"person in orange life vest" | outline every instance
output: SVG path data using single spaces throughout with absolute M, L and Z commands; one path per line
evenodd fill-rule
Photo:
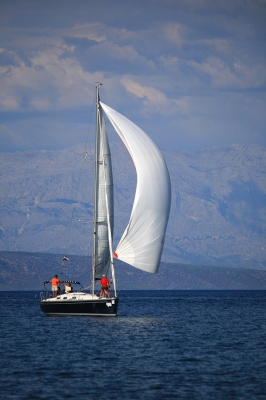
M 52 293 L 53 297 L 55 297 L 59 294 L 60 290 L 60 282 L 57 275 L 56 275 L 52 278 L 51 283 L 52 289 Z
M 110 297 L 109 291 L 108 289 L 110 285 L 108 278 L 107 279 L 106 275 L 103 275 L 100 282 L 102 287 L 101 286 L 100 295 L 101 298 L 104 292 L 106 294 L 109 299 Z

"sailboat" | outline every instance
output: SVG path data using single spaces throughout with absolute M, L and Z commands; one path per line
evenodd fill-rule
M 48 315 L 78 315 L 101 316 L 116 316 L 118 308 L 118 295 L 115 274 L 115 259 L 118 259 L 138 269 L 151 273 L 158 273 L 170 208 L 171 194 L 171 188 L 168 170 L 160 151 L 146 133 L 131 121 L 100 101 L 99 90 L 101 83 L 96 85 L 96 126 L 95 149 L 94 198 L 93 239 L 92 274 L 92 280 L 89 294 L 84 290 L 60 294 L 55 297 L 41 295 L 40 309 Z M 134 202 L 128 224 L 115 250 L 113 250 L 114 204 L 112 167 L 110 150 L 106 128 L 105 117 L 110 121 L 114 129 L 124 144 L 130 155 L 136 170 L 137 180 Z M 109 276 L 112 288 L 110 297 L 99 296 L 96 289 L 96 284 L 104 276 Z

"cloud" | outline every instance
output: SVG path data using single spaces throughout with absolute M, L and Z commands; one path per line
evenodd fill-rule
M 127 45 L 118 45 L 109 41 L 105 41 L 92 48 L 86 50 L 86 59 L 87 64 L 90 68 L 104 70 L 106 73 L 110 72 L 114 74 L 120 74 L 127 73 L 129 69 L 141 73 L 141 71 L 154 70 L 155 68 L 155 63 L 144 56 L 140 54 L 135 50 L 133 46 Z M 84 59 L 83 64 L 84 66 Z
M 100 42 L 106 40 L 106 28 L 104 24 L 98 23 L 92 23 L 88 24 L 84 24 L 82 25 L 78 24 L 74 25 L 70 32 L 68 30 L 68 34 L 73 37 L 84 38 L 98 42 Z M 64 30 L 59 32 L 58 32 L 61 36 L 64 35 Z
M 225 65 L 225 63 L 220 59 L 216 57 L 209 57 L 207 60 L 201 63 L 198 63 L 194 61 L 188 61 L 188 65 L 194 68 L 195 72 L 201 72 L 207 75 L 212 79 L 212 83 L 216 86 L 222 87 L 232 85 L 236 85 L 237 81 L 236 76 L 231 72 L 229 67 Z
M 190 100 L 188 97 L 185 96 L 179 99 L 174 99 L 173 102 L 177 105 L 178 109 L 181 114 L 186 115 L 191 111 Z
M 19 107 L 19 102 L 17 96 L 7 95 L 8 96 L 3 96 L 3 98 L 0 98 L 0 106 L 2 111 L 6 111 L 6 110 L 10 111 L 14 111 L 18 109 Z M 4 92 L 3 93 L 4 95 Z
M 173 44 L 178 47 L 176 48 L 181 48 L 182 46 L 184 41 L 182 35 L 183 28 L 181 24 L 179 23 L 168 22 L 170 23 L 162 24 L 161 28 L 163 32 L 166 39 L 172 44 Z
M 266 76 L 265 70 L 259 65 L 254 65 L 250 67 L 239 60 L 235 60 L 235 61 L 231 67 L 224 61 L 220 58 L 212 56 L 207 58 L 207 60 L 201 63 L 198 63 L 192 60 L 186 63 L 193 68 L 197 73 L 202 73 L 210 77 L 212 83 L 214 87 L 231 88 L 231 90 L 239 89 L 256 88 L 264 85 Z
M 73 51 L 73 49 L 62 44 L 61 46 L 46 46 L 34 53 L 30 57 L 30 65 L 26 65 L 22 59 L 16 58 L 16 65 L 9 65 L 4 67 L 0 67 L 0 76 L 2 89 L 0 95 L 0 110 L 7 111 L 56 110 L 66 108 L 83 106 L 88 104 L 88 93 L 92 83 L 101 79 L 102 73 L 92 73 L 83 70 L 78 61 L 70 57 L 63 57 L 64 54 Z
M 143 99 L 143 104 L 146 109 L 149 113 L 157 114 L 159 113 L 163 115 L 180 112 L 182 114 L 187 114 L 189 109 L 189 102 L 188 98 L 184 97 L 179 99 L 171 99 L 167 98 L 165 94 L 153 87 L 147 86 L 143 86 L 136 82 L 128 78 L 122 78 L 121 81 L 122 84 L 128 92 L 138 97 L 139 98 Z
M 141 86 L 141 85 L 131 80 L 122 77 L 121 82 L 126 89 L 126 90 L 140 98 L 144 99 L 144 104 L 146 105 L 151 104 L 160 107 L 166 107 L 169 103 L 169 102 L 165 95 L 159 91 L 154 88 L 145 86 Z
M 4 48 L 0 48 L 0 66 L 6 67 L 10 65 L 19 65 L 19 58 L 15 52 L 14 51 L 10 51 Z
M 49 100 L 41 98 L 35 97 L 34 99 L 30 100 L 30 104 L 31 108 L 39 111 L 48 110 L 50 106 L 50 104 Z
M 226 38 L 213 38 L 211 39 L 206 39 L 198 40 L 197 43 L 206 47 L 211 51 L 213 50 L 217 53 L 225 55 L 228 55 L 232 53 L 232 51 L 233 51 L 231 42 Z

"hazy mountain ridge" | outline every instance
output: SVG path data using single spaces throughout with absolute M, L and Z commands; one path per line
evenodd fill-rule
M 232 145 L 224 148 L 215 147 L 193 152 L 184 152 L 175 157 L 175 153 L 166 156 L 167 163 L 170 171 L 173 191 L 171 212 L 178 221 L 177 229 L 170 222 L 167 233 L 172 238 L 171 246 L 175 252 L 180 252 L 181 259 L 188 260 L 193 263 L 209 264 L 211 259 L 214 265 L 248 266 L 257 265 L 263 266 L 265 258 L 265 219 L 266 192 L 265 165 L 266 161 L 265 152 L 265 147 L 255 145 L 251 146 Z
M 225 267 L 208 266 L 166 263 L 162 262 L 158 274 L 150 274 L 136 269 L 123 263 L 118 261 L 116 264 L 116 270 L 117 286 L 118 290 L 206 290 L 266 290 L 266 271 Z M 54 254 L 15 252 L 0 252 L 0 290 L 43 290 L 43 281 L 50 280 L 56 272 L 60 278 L 80 281 L 82 285 L 86 287 L 90 286 L 91 278 L 91 257 L 79 256 L 70 256 L 70 261 L 62 264 L 62 255 Z M 100 289 L 99 282 L 96 286 L 96 290 Z M 46 287 L 50 290 L 51 287 L 49 283 Z
M 177 153 L 170 151 L 162 151 L 170 172 L 172 187 L 172 203 L 163 256 L 163 261 L 209 265 L 222 265 L 262 269 L 266 268 L 265 244 L 266 200 L 266 156 L 266 148 L 259 145 L 234 145 L 226 147 L 215 147 L 198 151 Z M 32 151 L 0 154 L 1 178 L 0 250 L 80 254 L 91 254 L 91 249 L 93 198 L 94 148 L 91 144 L 87 150 L 83 146 L 57 151 Z M 128 221 L 133 201 L 136 178 L 132 161 L 121 143 L 111 143 L 115 189 L 115 223 L 114 242 L 118 241 Z

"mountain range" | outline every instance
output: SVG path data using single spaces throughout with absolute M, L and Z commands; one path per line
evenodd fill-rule
M 266 269 L 265 241 L 266 213 L 266 147 L 259 145 L 233 145 L 225 147 L 213 147 L 195 151 L 176 152 L 167 150 L 162 152 L 169 170 L 172 188 L 172 196 L 171 209 L 162 259 L 166 263 L 173 263 L 250 268 L 260 270 Z M 58 151 L 46 150 L 5 153 L 0 153 L 1 204 L 0 219 L 0 250 L 12 252 L 34 252 L 81 255 L 92 255 L 93 180 L 94 172 L 94 146 L 90 143 Z M 111 146 L 115 195 L 115 216 L 114 245 L 118 242 L 128 222 L 134 198 L 136 179 L 133 162 L 121 143 L 113 142 Z
M 118 260 L 116 261 L 116 278 L 118 290 L 237 290 L 266 290 L 266 271 L 251 269 L 229 267 L 207 266 L 184 264 L 176 264 L 161 262 L 158 274 L 150 274 L 134 268 Z M 63 256 L 59 254 L 16 252 L 0 252 L 0 291 L 29 290 L 51 290 L 51 284 L 49 283 L 44 286 L 43 282 L 50 281 L 56 273 L 60 279 L 69 279 L 80 282 L 83 288 L 89 289 L 91 284 L 91 257 L 70 255 L 67 262 L 62 262 Z M 96 291 L 100 291 L 99 281 L 96 285 Z M 79 285 L 73 285 L 75 290 L 79 289 Z

